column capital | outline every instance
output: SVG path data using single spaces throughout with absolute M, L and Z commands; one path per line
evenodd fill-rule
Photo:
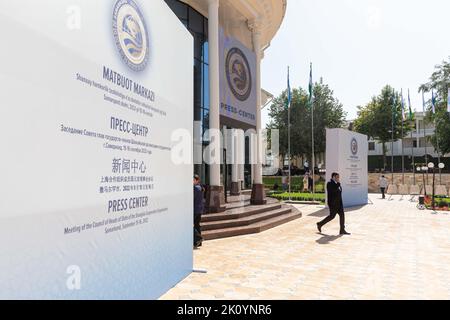
M 219 6 L 219 0 L 208 0 L 208 5 L 211 6 Z
M 259 18 L 255 18 L 255 19 L 248 20 L 247 23 L 249 30 L 251 31 L 254 36 L 260 36 L 262 32 L 262 23 L 260 19 Z

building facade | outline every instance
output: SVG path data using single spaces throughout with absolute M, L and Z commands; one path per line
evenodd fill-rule
M 422 164 L 431 161 L 436 161 L 440 160 L 446 164 L 449 160 L 450 155 L 443 155 L 438 152 L 429 139 L 435 134 L 435 125 L 425 120 L 425 113 L 421 112 L 415 112 L 415 127 L 404 139 L 392 142 L 386 143 L 387 171 L 391 171 L 392 167 L 392 157 L 394 160 L 394 171 L 399 172 L 402 170 L 402 154 L 404 157 L 404 165 L 407 171 L 412 171 L 413 165 Z M 369 142 L 369 171 L 381 171 L 383 167 L 383 145 L 372 138 Z M 352 130 L 352 122 L 350 121 L 345 126 Z
M 258 131 L 262 128 L 261 119 L 261 106 L 265 104 L 263 91 L 261 87 L 261 61 L 271 41 L 280 27 L 286 12 L 287 0 L 164 0 L 193 36 L 194 44 L 194 144 L 202 150 L 212 147 L 216 150 L 224 150 L 222 158 L 226 159 L 230 150 L 224 149 L 219 137 L 204 134 L 209 130 L 237 129 Z M 252 204 L 264 204 L 265 199 L 262 177 L 262 160 L 255 165 L 244 165 L 236 163 L 229 166 L 218 163 L 207 164 L 203 161 L 196 161 L 195 170 L 209 186 L 207 194 L 207 205 L 209 212 L 220 212 L 224 210 L 224 201 L 226 189 L 231 189 L 233 195 L 239 194 L 241 189 L 252 185 Z M 237 144 L 233 153 L 248 160 L 249 154 L 249 138 L 245 143 Z M 237 79 L 229 80 L 233 72 L 237 72 Z M 257 141 L 257 152 L 262 153 L 260 149 L 261 141 Z

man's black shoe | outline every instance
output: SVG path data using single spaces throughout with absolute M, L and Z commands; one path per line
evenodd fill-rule
M 342 231 L 341 233 L 340 231 L 340 235 L 351 235 L 351 233 L 349 233 L 346 231 Z
M 200 248 L 198 247 L 202 247 L 202 241 L 198 241 L 195 245 L 195 247 Z
M 319 233 L 322 233 L 321 228 L 321 227 L 320 223 L 317 223 L 317 227 L 319 231 Z

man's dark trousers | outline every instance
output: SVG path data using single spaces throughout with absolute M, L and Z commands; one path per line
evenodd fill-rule
M 345 214 L 343 210 L 337 209 L 338 210 L 330 208 L 330 215 L 318 224 L 322 227 L 328 223 L 335 219 L 336 215 L 339 215 L 340 221 L 340 231 L 341 233 L 345 231 Z
M 196 246 L 200 245 L 203 240 L 201 233 L 201 223 L 202 215 L 204 211 L 204 203 L 203 190 L 202 186 L 198 185 L 195 185 L 194 188 L 194 246 Z
M 194 215 L 194 245 L 201 243 L 203 240 L 203 238 L 201 234 L 201 223 L 202 215 L 200 214 L 196 214 L 198 215 Z
M 319 227 L 323 227 L 323 226 L 331 221 L 339 214 L 340 220 L 340 233 L 345 232 L 345 216 L 342 198 L 342 191 L 341 184 L 334 181 L 330 181 L 327 185 L 328 204 L 330 211 L 330 215 L 318 224 Z
M 385 199 L 385 188 L 380 188 L 381 190 L 382 195 L 382 199 Z

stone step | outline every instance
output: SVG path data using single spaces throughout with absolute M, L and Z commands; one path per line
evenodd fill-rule
M 250 207 L 251 205 L 250 199 L 243 201 L 239 201 L 231 202 L 227 203 L 226 206 L 227 211 L 241 208 Z M 270 204 L 279 203 L 279 201 L 275 199 L 271 198 L 267 198 L 267 204 Z
M 240 236 L 259 233 L 292 221 L 301 218 L 302 216 L 301 212 L 292 207 L 289 213 L 284 214 L 265 220 L 251 224 L 247 226 L 236 227 L 230 228 L 226 228 L 202 232 L 202 236 L 203 236 L 205 240 L 213 240 L 231 237 Z
M 267 220 L 286 214 L 291 213 L 292 209 L 289 207 L 280 208 L 275 210 L 268 210 L 268 211 L 241 218 L 235 219 L 224 220 L 208 222 L 202 223 L 202 230 L 205 231 L 215 230 L 228 228 L 232 228 L 246 226 L 257 223 L 262 221 Z
M 243 195 L 239 196 L 228 196 L 228 198 L 227 199 L 229 204 L 234 203 L 236 203 L 246 201 L 250 201 L 251 197 L 251 196 L 246 195 Z
M 281 209 L 282 206 L 281 203 L 276 203 L 272 204 L 259 206 L 250 206 L 229 210 L 223 213 L 203 215 L 202 220 L 203 223 L 227 220 L 238 219 L 243 218 L 262 213 L 275 210 Z

